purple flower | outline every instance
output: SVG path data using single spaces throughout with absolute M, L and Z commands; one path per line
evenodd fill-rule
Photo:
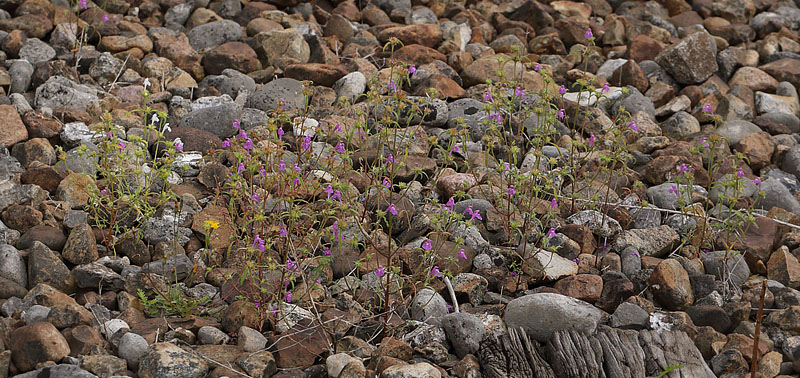
M 387 209 L 387 213 L 388 212 L 393 215 L 397 215 L 398 212 L 394 204 L 395 203 L 390 203 L 390 204 Z
M 124 149 L 124 147 L 125 149 L 127 145 L 123 142 L 121 140 L 118 144 L 120 147 Z
M 491 93 L 487 91 L 487 92 L 484 93 L 483 100 L 486 102 L 493 102 L 493 98 Z
M 292 293 L 291 291 L 287 291 L 284 296 L 283 299 L 285 302 L 291 302 L 292 300 Z
M 303 151 L 307 150 L 311 148 L 311 137 L 309 136 L 305 136 L 303 139 L 302 145 L 302 149 Z
M 297 266 L 296 262 L 290 259 L 287 259 L 286 264 L 286 269 L 291 271 L 296 270 L 297 270 L 298 266 Z
M 707 138 L 705 137 L 703 137 L 700 142 L 700 146 L 706 146 L 707 144 Z
M 442 275 L 440 271 L 438 266 L 433 266 L 430 271 L 429 276 L 432 277 L 441 277 Z
M 631 120 L 631 121 L 628 125 L 629 128 L 634 131 L 638 131 L 638 127 L 635 122 L 636 121 Z
M 756 186 L 760 188 L 762 182 L 760 177 L 756 177 L 755 179 L 751 180 Z
M 293 165 L 293 169 L 298 172 L 302 170 L 299 165 L 300 164 L 296 163 Z
M 415 64 L 413 64 L 409 66 L 408 70 L 408 74 L 410 75 L 414 75 L 417 71 Z
M 242 129 L 241 128 L 237 136 L 237 137 L 244 140 L 249 138 L 246 132 Z
M 595 138 L 594 134 L 591 134 L 589 140 L 588 138 L 588 142 L 591 144 L 594 144 L 595 142 Z
M 708 114 L 713 114 L 713 110 L 711 106 L 711 104 L 706 103 L 701 111 Z
M 636 256 L 640 256 L 638 252 L 635 251 L 631 253 L 631 255 Z
M 376 276 L 379 277 L 379 278 L 384 276 L 385 274 L 385 272 L 383 266 L 379 265 L 375 272 Z
M 673 184 L 672 186 L 671 184 L 671 188 L 667 192 L 673 194 L 678 195 L 678 190 L 677 186 Z
M 507 188 L 507 193 L 509 196 L 513 196 L 516 192 L 514 187 L 513 185 L 509 185 L 508 190 Z
M 499 123 L 502 123 L 502 118 L 500 114 L 498 113 L 491 113 L 489 116 L 490 119 L 495 121 Z
M 516 87 L 514 93 L 516 97 L 522 97 L 525 95 L 525 91 L 519 87 Z
M 328 185 L 327 188 L 324 189 L 324 191 L 328 196 L 328 198 L 330 198 L 334 191 L 334 190 L 331 185 Z
M 332 254 L 330 249 L 327 247 L 326 246 L 323 250 L 323 255 L 326 256 L 330 256 Z
M 109 16 L 107 13 L 103 15 L 101 20 L 102 20 L 103 23 L 107 23 L 109 20 Z
M 460 150 L 458 146 L 455 144 L 454 143 L 449 152 L 450 156 L 451 154 L 452 156 L 453 152 L 458 152 Z
M 182 143 L 180 142 L 176 142 L 175 145 L 176 150 L 181 151 L 183 151 L 184 147 Z
M 231 146 L 231 142 L 229 138 L 227 138 L 222 142 L 222 146 L 223 148 L 227 148 Z
M 243 148 L 248 151 L 250 151 L 254 146 L 252 140 L 249 138 L 248 137 L 243 145 Z
M 680 173 L 683 173 L 688 171 L 688 168 L 685 163 L 682 163 L 679 168 Z
M 332 197 L 331 198 L 335 200 L 337 200 L 341 202 L 341 192 L 339 190 L 335 190 L 335 191 Z
M 593 38 L 593 34 L 591 28 L 588 28 L 584 35 L 584 36 L 586 39 L 590 39 Z
M 82 9 L 86 9 L 88 8 L 87 1 L 88 0 L 79 0 L 79 4 Z
M 557 113 L 557 118 L 563 120 L 565 116 L 565 110 L 563 109 L 559 109 Z
M 239 129 L 240 127 L 240 121 L 238 120 L 234 120 L 232 124 L 232 128 L 235 129 Z
M 516 277 L 518 275 L 517 272 L 513 271 L 510 273 L 511 277 Z
M 550 203 L 551 210 L 557 208 L 559 206 L 556 198 L 553 198 Z
M 240 162 L 237 169 L 237 174 L 238 174 L 245 170 L 245 167 L 243 163 L 241 162 Z
M 444 206 L 445 206 L 450 210 L 452 211 L 454 208 L 455 203 L 453 197 L 450 197 L 448 201 Z
M 737 171 L 736 176 L 739 178 L 741 178 L 745 176 L 745 174 L 742 168 L 739 168 Z
M 341 132 L 342 132 L 342 128 L 340 123 L 337 123 L 334 128 L 334 132 L 338 133 Z
M 470 205 L 465 209 L 464 214 L 468 214 L 472 217 L 469 220 L 471 221 L 475 219 L 482 220 L 482 218 L 480 214 L 480 210 L 473 210 L 471 205 Z
M 393 80 L 390 80 L 390 82 L 387 87 L 392 90 L 396 92 L 397 90 L 397 88 Z
M 572 260 L 574 263 L 579 264 L 580 260 L 577 256 L 576 258 Z
M 534 68 L 534 71 L 538 72 L 541 68 L 540 62 L 539 64 L 538 62 Z
M 561 85 L 558 91 L 560 95 L 561 94 L 562 95 L 566 93 L 566 90 L 564 85 Z
M 100 193 L 104 195 L 109 195 L 109 192 L 107 188 L 105 188 L 101 190 Z
M 278 138 L 279 140 L 283 138 L 282 137 L 285 133 L 283 129 L 282 128 L 278 128 L 277 131 Z
M 259 169 L 259 173 L 261 176 L 265 176 L 266 175 L 266 171 L 264 166 L 262 165 Z
M 430 251 L 432 248 L 432 244 L 430 239 L 426 239 L 423 243 L 422 246 L 423 249 L 427 251 Z
M 338 153 L 342 154 L 346 152 L 346 150 L 343 142 L 341 141 L 339 141 L 335 147 L 335 151 Z
M 281 160 L 278 165 L 278 169 L 281 171 L 284 171 L 286 168 L 285 162 L 282 160 Z
M 609 91 L 610 89 L 608 82 L 605 82 L 601 90 L 601 93 L 604 93 Z
M 257 192 L 255 193 L 253 193 L 252 197 L 251 195 L 251 200 L 258 202 L 260 201 L 260 197 Z
M 555 228 L 550 228 L 547 233 L 546 235 L 548 238 L 552 238 L 557 236 Z
M 466 255 L 463 248 L 462 248 L 458 250 L 457 257 L 459 258 L 463 258 L 461 259 L 467 260 L 467 256 Z
M 393 163 L 395 161 L 393 156 L 394 155 L 390 153 L 387 157 L 386 159 L 387 163 Z
M 286 227 L 282 227 L 279 231 L 279 235 L 283 237 L 287 237 L 288 235 L 288 229 L 287 231 Z
M 382 182 L 382 186 L 383 186 L 387 188 L 391 188 L 392 185 L 390 181 L 387 177 L 384 177 Z
M 256 236 L 253 243 L 253 248 L 255 248 L 262 252 L 265 252 L 265 241 L 259 236 L 261 235 L 256 235 Z

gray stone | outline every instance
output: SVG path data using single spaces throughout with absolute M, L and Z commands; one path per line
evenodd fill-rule
M 649 313 L 642 308 L 629 302 L 622 302 L 610 317 L 609 324 L 611 327 L 625 329 L 646 329 L 649 325 Z
M 148 348 L 148 344 L 144 337 L 132 332 L 127 332 L 120 339 L 118 349 L 118 356 L 126 360 L 130 369 L 135 370 L 138 368 L 139 362 L 146 352 Z
M 143 271 L 169 277 L 172 282 L 174 279 L 181 280 L 187 277 L 193 268 L 193 261 L 185 254 L 177 254 L 155 261 L 146 264 L 142 266 Z
M 226 344 L 230 341 L 230 337 L 226 333 L 219 329 L 215 327 L 209 326 L 202 326 L 197 332 L 197 338 L 200 344 L 209 345 L 213 345 Z
M 800 215 L 800 204 L 785 185 L 776 179 L 770 178 L 762 181 L 761 190 L 766 196 L 757 198 L 753 206 L 757 208 L 768 210 L 775 206 L 776 206 L 799 215 Z
M 77 266 L 73 269 L 72 274 L 75 279 L 77 287 L 82 288 L 101 288 L 107 290 L 122 290 L 124 287 L 124 282 L 121 276 L 110 268 L 97 263 L 92 263 Z
M 679 42 L 663 50 L 655 59 L 656 62 L 675 78 L 678 83 L 685 84 L 697 84 L 702 82 L 715 73 L 718 69 L 716 61 L 717 50 L 715 41 L 711 35 L 704 31 L 689 35 Z
M 486 127 L 484 123 L 488 118 L 488 113 L 483 110 L 484 104 L 477 100 L 469 98 L 460 99 L 448 104 L 448 118 L 446 126 L 450 130 L 460 125 L 462 121 L 465 126 L 469 129 L 471 141 L 479 141 L 485 135 Z
M 75 83 L 71 80 L 61 76 L 52 76 L 43 84 L 36 89 L 35 100 L 35 106 L 40 108 L 45 107 L 53 108 L 60 107 L 75 109 L 85 110 L 89 102 L 98 99 L 98 91 L 85 85 Z
M 420 7 L 415 9 L 414 9 L 406 15 L 405 20 L 406 25 L 426 24 L 438 24 L 438 19 L 433 11 L 426 7 Z
M 366 90 L 367 80 L 363 73 L 356 71 L 344 76 L 335 82 L 333 88 L 336 91 L 337 97 L 345 97 L 351 102 L 355 102 L 358 97 Z
M 240 40 L 242 36 L 242 27 L 237 23 L 230 20 L 220 20 L 201 25 L 193 28 L 187 33 L 190 45 L 196 50 L 201 50 L 205 48 L 217 46 L 227 42 L 236 41 Z
M 691 203 L 691 199 L 687 192 L 688 186 L 686 185 L 667 182 L 662 184 L 656 185 L 648 188 L 646 192 L 649 202 L 660 208 L 675 210 L 679 209 L 681 206 L 679 202 L 679 195 L 683 197 L 685 205 Z M 698 185 L 694 185 L 692 188 L 692 192 L 706 196 L 707 194 L 706 190 Z
M 620 109 L 623 108 L 630 114 L 634 114 L 641 111 L 645 113 L 655 121 L 655 107 L 652 99 L 644 95 L 635 88 L 631 86 L 627 87 L 629 94 L 622 96 L 620 100 L 613 103 L 612 110 L 613 115 L 620 115 Z
M 762 131 L 759 127 L 751 122 L 744 120 L 733 120 L 727 122 L 716 130 L 717 134 L 728 139 L 730 145 L 732 146 L 737 143 L 746 136 Z
M 26 60 L 16 60 L 11 65 L 9 69 L 9 74 L 11 78 L 11 84 L 9 92 L 12 93 L 26 93 L 30 88 L 32 80 L 32 76 L 34 72 L 34 68 L 32 64 Z
M 327 357 L 325 361 L 326 369 L 328 377 L 338 377 L 346 365 L 352 362 L 355 362 L 363 365 L 363 362 L 359 359 L 351 356 L 346 353 L 336 353 L 338 354 L 333 354 Z
M 87 371 L 80 368 L 79 366 L 71 364 L 59 364 L 57 365 L 44 367 L 40 369 L 27 372 L 27 373 L 17 375 L 14 377 L 23 378 L 57 377 L 82 378 L 98 378 L 97 376 Z
M 28 325 L 39 322 L 47 321 L 47 318 L 52 308 L 36 304 L 23 311 L 22 316 L 22 320 Z
M 191 112 L 187 115 L 178 123 L 178 127 L 190 127 L 206 131 L 216 135 L 223 139 L 231 137 L 239 131 L 233 129 L 232 125 L 234 121 L 239 119 L 242 112 L 242 108 L 239 104 L 233 103 L 227 103 L 217 106 L 199 109 Z
M 422 347 L 431 343 L 438 343 L 444 345 L 447 343 L 447 337 L 444 330 L 441 326 L 425 323 L 421 323 L 416 329 L 403 335 L 402 340 L 409 343 L 413 348 Z
M 600 66 L 596 74 L 597 76 L 601 76 L 606 78 L 610 78 L 615 71 L 626 63 L 627 63 L 627 59 L 608 59 Z
M 304 38 L 302 32 L 298 27 L 284 30 L 276 30 L 258 33 L 251 39 L 250 44 L 252 48 L 256 51 L 264 67 L 270 66 L 283 67 L 286 63 L 287 59 L 295 60 L 301 63 L 307 63 L 311 55 L 311 50 L 309 45 Z
M 792 174 L 796 177 L 800 177 L 800 145 L 796 145 L 786 152 L 783 161 L 781 165 L 781 169 L 786 172 Z
M 419 291 L 413 300 L 411 306 L 411 314 L 413 319 L 427 322 L 432 321 L 436 322 L 441 317 L 449 313 L 447 306 L 447 303 L 441 295 L 430 289 L 426 288 Z
M 237 342 L 240 347 L 246 352 L 255 352 L 261 350 L 265 348 L 268 341 L 266 337 L 260 332 L 252 328 L 245 326 L 241 326 L 238 332 L 238 337 Z
M 151 345 L 139 362 L 138 377 L 143 378 L 178 377 L 187 378 L 201 378 L 205 377 L 209 369 L 208 364 L 201 358 L 187 352 L 175 345 L 170 343 L 163 342 Z
M 441 319 L 441 326 L 445 332 L 458 357 L 461 358 L 468 354 L 476 355 L 485 334 L 485 328 L 480 320 L 474 315 L 460 312 L 445 315 Z
M 72 278 L 70 275 L 70 271 L 61 259 L 51 250 L 39 241 L 34 241 L 32 246 L 28 251 L 28 288 L 31 288 L 40 283 L 45 283 L 62 291 L 70 292 L 72 284 Z
M 38 63 L 50 61 L 56 57 L 56 52 L 48 43 L 44 42 L 37 38 L 28 38 L 22 45 L 19 52 L 19 57 L 29 62 L 34 66 Z
M 616 251 L 621 252 L 631 248 L 636 252 L 642 256 L 664 257 L 674 250 L 680 242 L 680 237 L 677 232 L 668 226 L 663 225 L 658 227 L 643 229 L 632 229 L 623 231 L 612 245 L 612 249 Z
M 679 111 L 660 124 L 661 129 L 665 135 L 679 140 L 696 133 L 700 131 L 700 123 L 694 116 L 684 111 Z
M 595 234 L 602 237 L 612 237 L 622 231 L 622 229 L 618 221 L 597 211 L 593 210 L 584 210 L 574 214 L 567 218 L 568 223 L 586 226 Z
M 381 373 L 380 378 L 441 378 L 441 373 L 437 368 L 426 362 L 420 362 L 412 364 L 401 364 L 393 365 L 387 368 Z
M 731 280 L 732 284 L 739 288 L 749 277 L 751 272 L 743 256 L 739 253 L 726 253 L 726 251 L 711 251 L 713 252 L 703 253 L 700 257 L 706 273 L 715 275 L 717 279 L 722 279 L 723 275 L 727 279 Z
M 278 106 L 280 101 L 284 101 L 284 109 L 289 110 L 295 110 L 303 108 L 305 104 L 305 97 L 303 93 L 304 87 L 300 81 L 289 78 L 282 78 L 273 80 L 257 89 L 252 95 L 248 97 L 247 107 L 258 109 L 264 111 L 274 111 Z
M 119 73 L 123 70 L 125 63 L 124 61 L 112 55 L 108 52 L 104 52 L 97 57 L 91 64 L 89 70 L 89 75 L 96 80 L 101 85 L 110 83 L 114 81 Z
M 10 245 L 4 244 L 0 244 L 0 276 L 15 282 L 24 287 L 27 287 L 28 283 L 27 268 L 21 253 L 17 249 Z
M 759 91 L 755 93 L 755 106 L 758 113 L 761 114 L 771 112 L 782 112 L 796 115 L 800 114 L 800 103 L 796 97 L 784 96 L 766 93 Z
M 200 83 L 200 87 L 215 87 L 220 93 L 229 95 L 231 98 L 235 98 L 242 89 L 252 93 L 256 91 L 256 84 L 253 78 L 245 74 L 233 69 L 227 68 L 219 75 L 210 75 L 205 77 Z
M 776 89 L 776 94 L 780 96 L 784 96 L 791 97 L 797 99 L 799 98 L 797 90 L 793 84 L 789 82 L 784 81 L 779 83 L 778 87 Z M 797 13 L 800 14 L 800 12 Z
M 387 15 L 390 15 L 392 11 L 396 9 L 401 10 L 411 10 L 412 5 L 410 0 L 377 0 L 372 3 L 381 8 Z
M 78 146 L 85 142 L 90 142 L 94 136 L 94 134 L 84 122 L 71 122 L 64 125 L 59 133 L 59 136 L 62 142 L 69 148 L 73 148 Z
M 656 117 L 662 117 L 669 116 L 679 112 L 684 112 L 690 109 L 691 105 L 691 100 L 685 95 L 681 95 L 676 97 L 675 97 L 667 103 L 656 109 Z M 663 131 L 663 125 L 662 128 Z
M 777 180 L 787 188 L 790 192 L 793 195 L 800 192 L 800 180 L 794 175 L 777 168 L 775 168 L 763 173 L 762 174 L 762 181 L 769 179 Z
M 545 342 L 551 338 L 554 331 L 571 329 L 593 333 L 604 315 L 603 311 L 586 302 L 560 294 L 550 293 L 535 293 L 514 299 L 507 305 L 504 319 L 508 327 L 521 327 L 533 338 L 541 342 Z
M 190 1 L 185 3 L 180 3 L 168 9 L 164 16 L 165 24 L 169 24 L 184 25 L 191 13 L 193 9 L 193 5 Z

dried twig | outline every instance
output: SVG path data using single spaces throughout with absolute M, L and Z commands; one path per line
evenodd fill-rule
M 762 319 L 765 299 L 765 295 L 767 288 L 767 281 L 766 279 L 762 281 L 762 287 L 757 316 L 754 334 L 753 351 L 752 363 L 751 368 L 751 378 L 756 378 L 756 374 L 757 370 L 759 354 L 759 344 L 761 323 Z

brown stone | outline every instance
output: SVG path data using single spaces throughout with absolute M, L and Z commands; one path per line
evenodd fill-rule
M 798 65 L 796 59 L 788 58 L 784 58 L 764 65 L 759 68 L 771 76 L 779 81 L 787 81 L 791 83 L 796 87 L 800 87 L 800 65 Z
M 750 167 L 755 171 L 757 171 L 770 164 L 775 148 L 775 144 L 768 133 L 764 132 L 759 132 L 748 135 L 740 140 L 734 147 L 737 151 L 742 153 L 748 158 Z
M 291 78 L 298 80 L 311 80 L 314 85 L 318 85 L 328 87 L 332 86 L 333 84 L 347 73 L 344 67 L 340 65 L 333 65 L 318 63 L 305 63 L 301 64 L 292 64 L 287 66 L 284 72 L 285 76 Z
M 394 52 L 394 58 L 400 61 L 419 66 L 430 63 L 435 60 L 439 60 L 444 62 L 447 61 L 447 57 L 442 53 L 432 48 L 418 44 L 410 44 L 402 47 Z
M 439 25 L 423 24 L 413 25 L 392 26 L 382 30 L 376 35 L 382 44 L 387 42 L 392 38 L 396 38 L 401 41 L 404 45 L 419 44 L 433 48 L 435 48 L 442 39 L 442 31 Z
M 412 356 L 413 350 L 409 344 L 397 339 L 390 337 L 386 337 L 381 340 L 380 346 L 372 353 L 373 360 L 379 357 L 390 357 L 405 361 L 409 360 Z
M 778 229 L 778 224 L 769 218 L 757 217 L 755 223 L 745 228 L 742 242 L 738 238 L 734 237 L 730 238 L 736 241 L 734 245 L 734 250 L 741 251 L 745 258 L 751 271 L 761 274 L 766 273 L 764 264 L 767 262 L 773 249 Z M 720 236 L 719 241 L 726 240 L 726 237 Z
M 658 264 L 648 280 L 651 285 L 658 285 L 658 289 L 653 286 L 653 291 L 656 298 L 664 307 L 672 311 L 683 310 L 694 302 L 692 290 L 688 275 L 686 271 L 676 259 L 667 259 Z
M 566 277 L 556 282 L 554 288 L 561 294 L 593 303 L 599 299 L 603 288 L 603 281 L 600 276 L 592 274 L 578 274 L 578 275 Z
M 3 127 L 0 127 L 0 147 L 10 147 L 20 142 L 27 140 L 29 136 L 28 131 L 18 113 L 14 107 L 10 105 L 0 105 L 0 117 L 3 121 Z
M 774 280 L 794 289 L 800 288 L 800 263 L 796 257 L 790 253 L 786 246 L 781 246 L 779 249 L 772 253 L 767 264 L 767 277 L 772 280 Z
M 460 98 L 464 96 L 465 90 L 460 85 L 450 78 L 440 74 L 435 74 L 428 77 L 417 86 L 413 92 L 414 95 L 419 96 L 425 96 L 430 93 L 429 90 L 434 90 L 431 95 L 431 97 L 442 99 L 451 98 Z
M 104 345 L 105 341 L 99 331 L 88 325 L 79 325 L 73 328 L 67 329 L 63 332 L 70 348 L 70 355 L 74 357 L 81 355 L 99 354 L 104 352 Z
M 40 363 L 51 361 L 58 362 L 70 353 L 70 348 L 65 338 L 52 324 L 45 322 L 32 323 L 34 324 L 21 327 L 13 331 L 9 338 L 9 348 L 12 353 L 12 358 L 15 365 L 20 371 L 25 372 L 32 370 Z
M 43 217 L 43 213 L 28 205 L 24 205 L 12 204 L 2 211 L 2 221 L 10 228 L 24 233 L 33 227 L 41 223 Z
M 187 72 L 196 80 L 202 79 L 204 75 L 203 67 L 201 64 L 202 56 L 195 51 L 189 43 L 188 37 L 182 33 L 173 36 L 168 34 L 162 35 L 155 41 L 154 50 L 158 56 L 166 58 L 175 63 L 178 67 Z
M 641 62 L 647 60 L 653 60 L 664 48 L 663 44 L 644 34 L 639 34 L 630 41 L 628 49 L 628 54 L 630 58 L 637 62 Z
M 316 359 L 324 353 L 328 351 L 329 346 L 332 342 L 329 337 L 320 326 L 313 324 L 312 320 L 303 318 L 293 327 L 283 334 L 280 334 L 275 346 L 277 352 L 275 356 L 278 368 L 298 368 L 305 369 L 313 365 Z
M 203 64 L 208 74 L 219 75 L 224 69 L 229 68 L 245 73 L 256 71 L 262 68 L 255 51 L 248 45 L 242 42 L 232 41 L 234 42 L 227 42 L 213 48 L 206 53 L 203 58 Z
M 44 39 L 53 28 L 53 24 L 47 16 L 39 14 L 25 14 L 20 16 L 9 19 L 0 20 L 0 30 L 9 32 L 15 30 L 22 30 L 28 38 L 35 38 Z
M 616 70 L 608 80 L 611 85 L 622 87 L 630 85 L 635 87 L 640 93 L 645 93 L 649 85 L 649 80 L 636 62 L 630 58 L 626 63 Z
M 765 72 L 755 67 L 740 67 L 728 82 L 728 86 L 733 87 L 736 85 L 740 85 L 748 88 L 755 92 L 756 91 L 774 92 L 780 82 Z

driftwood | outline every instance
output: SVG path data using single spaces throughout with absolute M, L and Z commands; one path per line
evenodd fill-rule
M 485 339 L 482 343 L 478 353 L 484 378 L 556 378 L 555 374 L 538 350 L 538 345 L 531 341 L 526 333 L 522 330 L 510 329 L 508 333 L 498 337 L 496 336 Z
M 672 365 L 681 365 L 680 369 L 673 370 L 664 376 L 671 378 L 714 378 L 714 374 L 708 367 L 691 339 L 682 331 L 623 330 L 600 326 L 595 334 L 588 334 L 574 330 L 556 331 L 545 347 L 547 360 L 540 354 L 538 349 L 523 331 L 511 330 L 509 334 L 484 340 L 479 351 L 479 356 L 484 377 L 489 378 L 555 377 L 564 378 L 640 378 L 657 376 Z

